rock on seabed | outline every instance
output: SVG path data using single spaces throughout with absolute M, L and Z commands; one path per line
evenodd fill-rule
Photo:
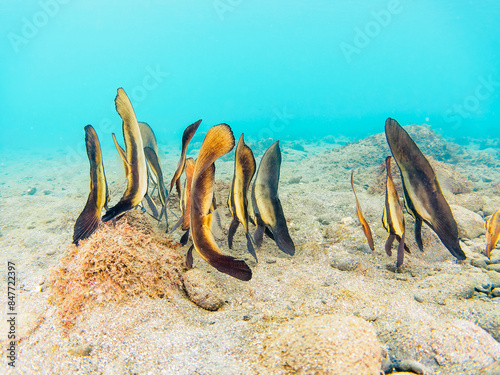
M 382 346 L 377 337 L 375 330 L 371 324 L 360 318 L 352 316 L 332 315 L 323 315 L 296 319 L 283 324 L 264 341 L 265 348 L 262 355 L 263 359 L 261 363 L 266 369 L 263 373 L 274 374 L 334 374 L 371 375 L 380 373 L 382 358 Z

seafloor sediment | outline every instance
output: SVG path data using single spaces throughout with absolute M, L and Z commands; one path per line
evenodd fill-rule
M 74 297 L 75 289 L 86 287 L 70 325 L 62 318 L 65 292 L 53 279 L 67 281 L 74 269 L 87 270 L 88 262 L 77 263 L 79 252 L 71 243 L 73 223 L 83 207 L 88 193 L 88 162 L 82 158 L 71 161 L 65 153 L 28 155 L 2 161 L 0 195 L 0 251 L 2 262 L 15 261 L 18 279 L 17 308 L 18 357 L 15 370 L 7 366 L 6 318 L 0 323 L 1 341 L 0 372 L 28 374 L 93 373 L 116 374 L 164 373 L 169 374 L 371 374 L 389 360 L 414 370 L 423 365 L 430 374 L 499 374 L 500 366 L 500 250 L 493 250 L 490 260 L 484 256 L 485 238 L 484 219 L 500 208 L 500 150 L 496 145 L 472 140 L 463 146 L 447 141 L 425 126 L 413 126 L 406 128 L 432 163 L 458 223 L 462 246 L 468 259 L 457 263 L 428 227 L 423 228 L 424 252 L 419 251 L 413 239 L 413 220 L 407 214 L 407 241 L 412 253 L 406 255 L 403 267 L 396 273 L 395 261 L 383 252 L 387 235 L 381 223 L 384 199 L 384 158 L 390 154 L 383 133 L 353 143 L 336 144 L 334 140 L 281 142 L 283 160 L 279 195 L 297 251 L 293 258 L 282 253 L 271 240 L 265 239 L 263 247 L 257 251 L 258 263 L 246 251 L 246 240 L 240 227 L 237 232 L 233 251 L 228 250 L 226 237 L 230 218 L 226 203 L 233 166 L 234 152 L 216 162 L 216 192 L 224 233 L 218 233 L 221 250 L 247 261 L 253 271 L 252 281 L 242 282 L 216 271 L 195 254 L 196 274 L 189 274 L 178 262 L 188 250 L 162 239 L 165 226 L 136 211 L 126 216 L 126 224 L 102 225 L 96 236 L 101 242 L 124 237 L 116 246 L 129 246 L 137 235 L 127 237 L 136 222 L 149 223 L 155 250 L 165 248 L 165 255 L 143 254 L 135 259 L 133 252 L 123 252 L 134 269 L 120 274 L 123 285 L 105 277 L 106 268 L 99 264 L 100 278 L 70 282 L 66 295 Z M 125 189 L 121 162 L 111 152 L 103 154 L 113 204 Z M 358 196 L 374 233 L 375 251 L 369 249 L 355 214 L 355 200 L 349 185 L 352 168 Z M 217 311 L 205 310 L 191 301 L 183 287 L 183 279 L 208 301 Z M 161 159 L 167 179 L 173 174 L 179 150 L 162 150 Z M 271 140 L 266 140 L 251 145 L 258 162 Z M 151 266 L 160 261 L 175 263 L 175 270 Z M 146 282 L 139 288 L 127 284 L 128 276 Z M 172 212 L 179 213 L 176 196 L 169 201 Z M 156 271 L 170 278 L 168 283 L 160 282 Z M 100 279 L 107 280 L 108 290 L 97 284 Z M 2 289 L 7 290 L 7 276 L 1 278 Z M 114 299 L 113 290 L 127 291 Z M 0 303 L 6 307 L 6 294 L 1 294 Z M 171 240 L 179 240 L 181 232 L 174 232 Z M 159 287 L 147 288 L 152 279 Z M 141 237 L 141 247 L 151 241 Z M 144 275 L 140 275 L 140 263 L 144 262 Z M 35 194 L 28 194 L 28 188 L 36 188 Z M 395 166 L 394 180 L 400 177 Z M 211 288 L 202 290 L 204 282 Z

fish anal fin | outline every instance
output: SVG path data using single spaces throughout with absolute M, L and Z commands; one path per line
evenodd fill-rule
M 233 245 L 233 238 L 236 231 L 239 225 L 239 221 L 237 219 L 233 219 L 228 230 L 228 245 L 229 249 L 232 249 Z
M 79 216 L 76 221 L 74 226 L 73 243 L 77 245 L 80 240 L 90 237 L 94 233 L 98 226 L 100 213 L 96 205 L 94 195 L 90 193 L 87 202 L 84 209 Z

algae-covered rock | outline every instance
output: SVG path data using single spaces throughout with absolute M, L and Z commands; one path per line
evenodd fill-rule
M 265 341 L 261 364 L 266 370 L 260 373 L 279 374 L 291 373 L 296 374 L 354 374 L 358 375 L 367 374 L 380 374 L 382 359 L 382 347 L 371 324 L 360 318 L 352 316 L 332 315 L 324 315 L 296 319 L 292 322 L 282 324 L 276 331 L 271 333 Z
M 224 296 L 216 280 L 207 273 L 195 268 L 193 268 L 185 273 L 183 276 L 184 287 L 191 301 L 206 310 L 215 311 L 219 309 L 224 304 Z
M 478 214 L 460 206 L 454 205 L 450 205 L 455 219 L 457 223 L 460 238 L 466 238 L 473 239 L 485 234 L 485 223 L 482 217 Z
M 461 374 L 480 374 L 483 369 L 500 360 L 500 344 L 489 334 L 483 329 L 468 321 L 459 319 L 443 320 L 430 320 L 401 325 L 389 332 L 382 332 L 379 336 L 387 345 L 391 357 L 405 359 L 411 358 L 435 371 L 448 374 L 454 373 Z

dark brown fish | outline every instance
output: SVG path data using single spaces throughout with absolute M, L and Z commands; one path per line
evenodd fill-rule
M 374 250 L 374 243 L 371 229 L 363 214 L 363 212 L 356 193 L 353 180 L 353 171 L 352 170 L 351 175 L 351 186 L 355 197 L 356 205 L 356 213 L 361 225 L 369 246 L 371 250 Z
M 131 209 L 140 204 L 147 192 L 147 168 L 142 139 L 136 117 L 132 106 L 128 97 L 123 89 L 119 87 L 115 101 L 116 109 L 123 121 L 122 127 L 125 144 L 125 155 L 124 164 L 129 164 L 125 168 L 128 172 L 126 176 L 127 180 L 127 187 L 120 201 L 113 207 L 108 210 L 101 220 L 104 222 L 110 220 L 126 211 Z
M 191 140 L 196 132 L 202 120 L 201 119 L 190 125 L 184 130 L 182 138 L 182 144 L 181 155 L 175 172 L 170 184 L 169 193 L 172 189 L 175 183 L 178 195 L 180 196 L 181 192 L 180 180 L 179 179 L 182 174 L 184 170 L 187 150 L 188 145 Z
M 203 259 L 205 260 L 219 271 L 244 281 L 250 280 L 252 276 L 252 271 L 244 261 L 222 254 L 215 240 L 211 231 L 212 212 L 210 212 L 213 203 L 215 172 L 215 160 L 231 151 L 235 143 L 233 134 L 229 126 L 225 124 L 221 124 L 211 128 L 207 133 L 203 142 L 196 161 L 191 190 L 191 204 L 190 223 L 191 235 L 194 247 Z
M 109 189 L 106 180 L 102 157 L 101 149 L 98 137 L 94 129 L 90 124 L 85 127 L 85 140 L 88 158 L 90 165 L 90 192 L 85 207 L 77 219 L 74 228 L 73 243 L 77 244 L 80 240 L 88 238 L 97 228 L 99 223 L 102 208 L 106 207 L 109 200 Z
M 399 197 L 392 178 L 391 167 L 391 158 L 390 156 L 386 158 L 386 168 L 387 172 L 386 185 L 386 196 L 383 216 L 382 221 L 383 226 L 389 234 L 389 236 L 386 242 L 385 249 L 387 255 L 392 256 L 392 251 L 391 250 L 394 239 L 397 239 L 399 243 L 397 257 L 397 267 L 399 267 L 403 264 L 404 258 L 404 251 L 410 252 L 405 243 L 405 221 Z
M 249 222 L 248 201 L 247 197 L 250 184 L 256 169 L 256 162 L 252 150 L 245 144 L 242 133 L 238 143 L 235 154 L 235 164 L 233 181 L 230 190 L 228 201 L 228 206 L 233 218 L 228 231 L 228 245 L 231 250 L 234 235 L 239 224 L 242 223 L 247 239 L 247 248 L 257 261 L 257 258 L 253 244 L 253 239 L 249 233 Z
M 267 150 L 261 160 L 252 189 L 251 200 L 252 198 L 252 206 L 254 210 L 257 227 L 254 237 L 256 246 L 260 247 L 262 243 L 264 233 L 266 228 L 271 232 L 273 238 L 280 249 L 287 254 L 292 255 L 295 253 L 295 246 L 289 234 L 288 228 L 281 204 L 278 195 L 278 187 L 280 174 L 281 158 L 281 154 L 279 146 L 279 141 L 277 141 Z
M 401 172 L 406 210 L 415 218 L 415 239 L 421 251 L 423 248 L 421 234 L 422 221 L 426 223 L 438 236 L 446 248 L 459 260 L 464 260 L 466 257 L 460 246 L 458 235 L 458 227 L 451 210 L 442 192 L 435 173 L 426 158 L 406 131 L 393 118 L 388 118 L 385 125 L 385 133 L 393 156 Z

